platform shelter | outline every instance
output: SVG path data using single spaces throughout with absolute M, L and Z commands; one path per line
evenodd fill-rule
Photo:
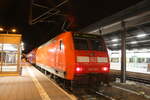
M 21 35 L 19 34 L 0 34 L 0 76 L 15 75 L 19 75 L 21 70 L 21 63 L 20 65 L 21 59 Z

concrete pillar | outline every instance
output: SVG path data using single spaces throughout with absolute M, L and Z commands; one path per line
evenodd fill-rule
M 127 82 L 126 81 L 126 35 L 127 31 L 126 28 L 125 23 L 123 20 L 121 23 L 122 30 L 121 37 L 121 78 L 120 82 L 123 83 Z

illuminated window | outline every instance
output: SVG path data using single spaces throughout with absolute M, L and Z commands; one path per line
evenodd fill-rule
M 119 63 L 119 58 L 111 58 L 111 62 L 115 63 Z

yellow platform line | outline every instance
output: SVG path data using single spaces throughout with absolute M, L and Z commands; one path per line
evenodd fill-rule
M 32 79 L 32 80 L 34 83 L 42 99 L 43 100 L 51 100 L 48 95 L 44 88 L 42 86 L 37 79 L 34 74 L 32 70 L 28 67 L 27 68 L 29 73 Z
M 77 100 L 77 98 L 73 95 L 69 94 L 61 88 L 61 87 L 51 80 L 38 70 L 37 71 L 41 73 L 41 75 L 47 79 L 49 82 L 50 80 L 50 84 L 51 83 L 55 86 L 61 91 L 65 94 L 72 100 Z
M 0 76 L 19 76 L 21 74 L 0 74 Z

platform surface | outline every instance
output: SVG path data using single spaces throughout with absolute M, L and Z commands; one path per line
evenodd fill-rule
M 75 100 L 75 98 L 66 92 L 55 84 L 40 72 L 36 69 L 34 67 L 30 66 L 31 67 L 23 67 L 22 76 L 10 76 L 0 77 L 0 100 Z

